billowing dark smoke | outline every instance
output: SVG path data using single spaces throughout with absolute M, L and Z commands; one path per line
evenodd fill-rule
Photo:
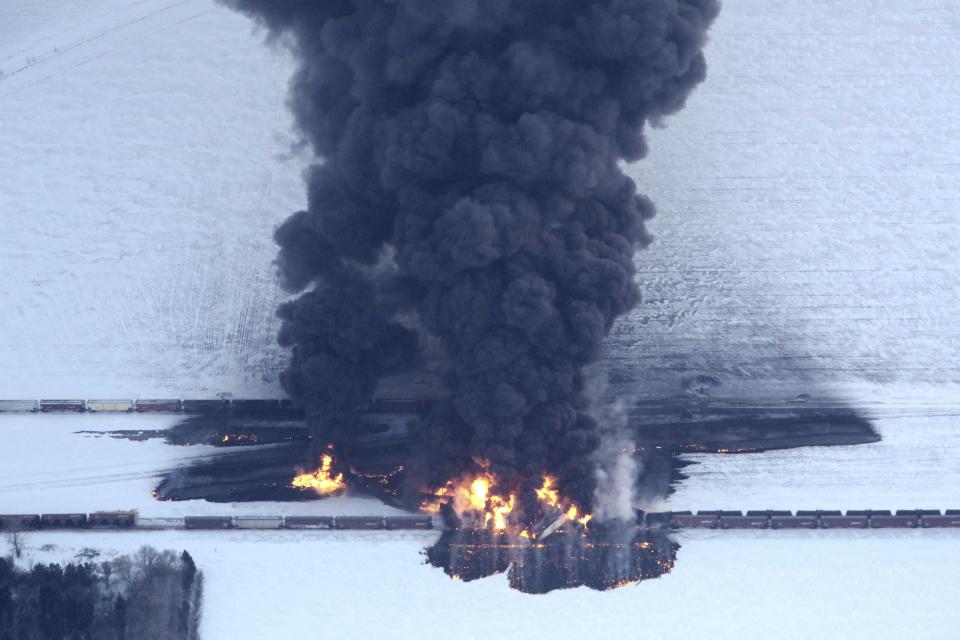
M 446 379 L 451 401 L 433 416 L 425 440 L 424 465 L 435 483 L 483 465 L 521 492 L 522 503 L 530 510 L 532 489 L 545 471 L 558 476 L 561 491 L 582 505 L 590 505 L 595 481 L 589 457 L 599 444 L 594 421 L 587 416 L 582 374 L 616 319 L 639 301 L 632 254 L 650 240 L 643 224 L 655 211 L 617 164 L 645 156 L 644 125 L 682 107 L 690 91 L 705 78 L 704 33 L 718 13 L 718 0 L 223 0 L 259 20 L 294 50 L 300 65 L 292 84 L 290 103 L 300 130 L 321 161 L 308 173 L 309 207 L 289 218 L 277 232 L 282 277 L 290 292 L 309 291 L 281 309 L 281 342 L 293 348 L 293 359 L 282 380 L 288 392 L 305 406 L 319 439 L 349 445 L 356 410 L 371 397 L 378 379 L 415 363 L 418 333 L 439 335 L 451 364 Z

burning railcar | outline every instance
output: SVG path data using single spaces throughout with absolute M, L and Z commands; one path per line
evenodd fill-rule
M 470 581 L 506 572 L 510 586 L 525 593 L 540 594 L 555 590 L 585 586 L 598 590 L 609 590 L 660 577 L 672 569 L 680 546 L 663 531 L 643 529 L 622 524 L 596 527 L 587 532 L 571 531 L 538 541 L 486 529 L 454 529 L 445 531 L 440 540 L 427 551 L 428 562 L 457 580 Z

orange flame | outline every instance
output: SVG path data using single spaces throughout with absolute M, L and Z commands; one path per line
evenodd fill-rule
M 333 464 L 334 460 L 332 454 L 323 454 L 321 458 L 321 467 L 312 473 L 301 473 L 293 479 L 292 486 L 296 488 L 311 489 L 322 495 L 330 495 L 345 489 L 344 477 L 342 473 L 333 474 Z
M 502 531 L 510 528 L 510 514 L 514 511 L 518 500 L 515 492 L 505 493 L 497 490 L 497 478 L 487 470 L 476 476 L 469 476 L 457 482 L 451 481 L 434 492 L 433 496 L 422 503 L 421 510 L 432 513 L 439 512 L 442 501 L 448 503 L 459 516 L 485 528 Z M 558 516 L 585 526 L 594 517 L 590 514 L 580 514 L 578 507 L 562 497 L 555 487 L 556 479 L 550 476 L 545 476 L 541 488 L 535 490 L 537 498 L 546 509 L 555 510 Z M 526 528 L 517 533 L 522 538 L 533 539 L 536 535 Z

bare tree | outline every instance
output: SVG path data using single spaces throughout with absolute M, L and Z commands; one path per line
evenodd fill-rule
M 24 543 L 22 532 L 22 528 L 19 524 L 11 523 L 6 532 L 6 536 L 9 544 L 13 551 L 16 558 L 21 558 L 23 553 Z

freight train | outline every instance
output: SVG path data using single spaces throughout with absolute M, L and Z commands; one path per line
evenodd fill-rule
M 213 530 L 234 529 L 328 529 L 351 530 L 428 530 L 434 527 L 433 517 L 414 515 L 404 516 L 190 516 L 178 518 L 142 518 L 132 511 L 111 512 L 47 514 L 0 514 L 0 530 L 49 530 L 108 529 L 167 529 Z
M 87 529 L 189 529 L 193 530 L 268 529 L 389 530 L 428 530 L 434 528 L 434 518 L 425 515 L 387 516 L 193 516 L 174 518 L 141 518 L 134 512 L 109 512 L 26 515 L 22 514 L 0 515 L 0 530 Z M 640 525 L 650 529 L 817 529 L 960 528 L 960 509 L 937 510 L 915 509 L 892 512 L 888 510 L 850 510 L 846 512 L 825 510 L 792 512 L 772 510 L 762 511 L 684 511 L 641 514 Z
M 949 509 L 945 511 L 926 509 L 908 510 L 849 510 L 844 513 L 838 510 L 801 510 L 796 512 L 772 510 L 743 512 L 722 510 L 661 512 L 645 513 L 643 520 L 647 527 L 677 529 L 835 529 L 960 527 L 960 509 Z
M 201 399 L 141 399 L 137 400 L 121 399 L 104 400 L 100 399 L 89 400 L 79 399 L 41 399 L 39 400 L 0 400 L 0 413 L 18 412 L 70 413 L 93 412 L 181 413 L 196 414 L 228 414 L 233 413 L 245 415 L 289 411 L 296 411 L 291 400 L 269 399 Z
M 20 400 L 0 399 L 0 413 L 85 413 L 177 413 L 201 415 L 226 415 L 249 416 L 282 414 L 286 416 L 297 415 L 301 412 L 290 399 L 140 399 L 136 400 L 120 399 L 60 399 Z M 401 400 L 377 399 L 369 404 L 364 412 L 374 431 L 395 432 L 406 428 L 406 422 L 428 410 L 433 402 L 425 399 L 415 400 Z

